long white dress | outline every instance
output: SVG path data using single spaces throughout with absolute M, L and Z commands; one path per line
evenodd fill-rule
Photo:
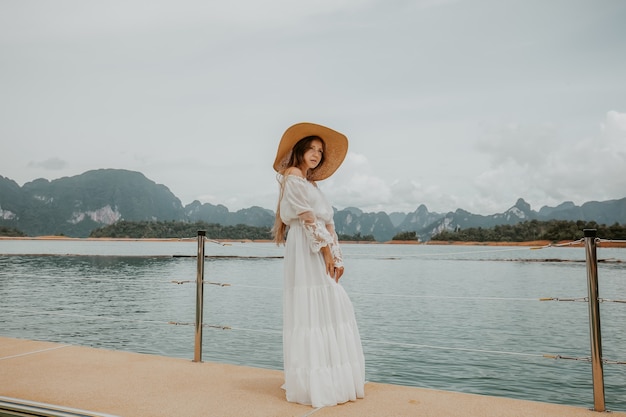
M 364 397 L 365 368 L 361 341 L 352 304 L 343 287 L 327 274 L 321 248 L 329 244 L 338 267 L 342 264 L 342 256 L 334 229 L 333 209 L 317 186 L 298 176 L 289 175 L 283 178 L 284 186 L 280 206 L 281 219 L 289 227 L 285 246 L 283 309 L 283 349 L 286 397 L 288 401 L 318 407 L 331 406 Z

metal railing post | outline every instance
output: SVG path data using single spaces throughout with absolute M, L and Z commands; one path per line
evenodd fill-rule
M 197 238 L 198 242 L 197 260 L 196 295 L 196 310 L 195 333 L 195 340 L 194 357 L 193 362 L 202 362 L 202 340 L 203 318 L 203 295 L 204 273 L 204 263 L 205 259 L 204 252 L 206 230 L 199 230 Z
M 590 339 L 591 343 L 591 355 L 593 386 L 594 402 L 594 411 L 605 412 L 605 400 L 603 370 L 602 353 L 601 330 L 598 283 L 596 241 L 596 229 L 584 229 L 587 274 L 588 282 L 589 306 Z

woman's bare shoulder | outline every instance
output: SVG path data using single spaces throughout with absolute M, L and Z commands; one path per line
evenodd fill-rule
M 301 170 L 297 167 L 288 167 L 284 172 L 284 176 L 287 176 L 292 175 L 297 176 L 301 178 L 305 178 Z

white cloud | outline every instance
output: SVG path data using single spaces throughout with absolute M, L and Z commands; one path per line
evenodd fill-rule
M 483 201 L 497 201 L 508 195 L 511 200 L 518 197 L 523 197 L 530 203 L 537 202 L 542 205 L 555 205 L 567 200 L 580 204 L 592 199 L 601 200 L 623 198 L 626 193 L 626 114 L 615 111 L 609 111 L 596 133 L 588 137 L 572 137 L 562 138 L 558 127 L 508 126 L 488 135 L 477 144 L 477 149 L 488 154 L 491 161 L 491 167 L 481 173 L 474 183 Z
M 49 158 L 45 160 L 39 161 L 32 161 L 28 163 L 29 167 L 37 168 L 41 168 L 45 170 L 62 170 L 67 166 L 67 162 L 57 157 L 52 157 L 54 158 Z
M 626 140 L 624 140 L 626 136 L 626 113 L 621 113 L 612 110 L 608 112 L 605 120 L 601 125 L 601 130 L 606 142 L 610 145 L 610 151 L 615 150 L 623 156 L 623 155 L 626 150 Z
M 338 208 L 344 208 L 349 206 L 356 207 L 366 211 L 370 211 L 374 207 L 388 203 L 391 198 L 391 191 L 389 186 L 380 178 L 374 175 L 369 162 L 366 156 L 358 153 L 349 152 L 345 160 L 337 173 L 320 185 L 333 205 Z
M 476 149 L 487 154 L 491 157 L 491 162 L 494 167 L 506 164 L 510 161 L 517 165 L 535 167 L 544 165 L 547 157 L 557 150 L 561 142 L 553 125 L 532 126 L 515 123 L 511 123 L 503 126 L 490 127 L 484 136 L 479 139 L 476 144 Z
M 454 207 L 458 200 L 447 194 L 436 184 L 427 186 L 413 179 L 391 179 L 385 178 L 376 173 L 369 160 L 364 154 L 349 152 L 342 166 L 336 174 L 320 185 L 333 205 L 339 209 L 350 207 L 356 207 L 366 212 L 374 212 L 385 211 L 389 213 L 395 211 L 408 213 L 415 211 L 420 204 L 426 204 L 430 211 L 447 210 L 442 207 Z M 429 206 L 428 202 L 437 202 L 435 206 Z

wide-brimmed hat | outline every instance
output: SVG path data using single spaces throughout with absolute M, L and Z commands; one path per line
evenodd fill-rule
M 302 139 L 311 136 L 316 136 L 321 138 L 325 144 L 324 162 L 310 172 L 309 179 L 317 181 L 325 179 L 332 175 L 339 168 L 346 156 L 348 148 L 348 141 L 346 136 L 332 129 L 321 125 L 310 123 L 298 123 L 288 128 L 283 135 L 279 144 L 275 161 L 273 166 L 274 170 L 280 173 L 286 169 L 290 159 L 294 145 Z

